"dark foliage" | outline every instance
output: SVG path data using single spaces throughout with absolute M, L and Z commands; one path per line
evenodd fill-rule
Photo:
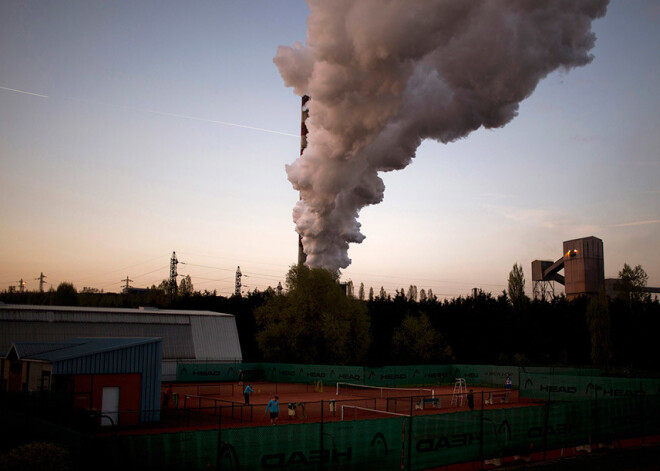
M 401 290 L 395 297 L 376 296 L 373 301 L 362 301 L 368 312 L 371 339 L 365 363 L 371 366 L 413 363 L 421 357 L 412 355 L 405 359 L 405 349 L 395 348 L 393 340 L 407 317 L 418 318 L 426 316 L 443 341 L 442 353 L 448 346 L 456 363 L 579 366 L 591 365 L 591 337 L 587 322 L 588 297 L 570 301 L 562 297 L 549 301 L 529 301 L 513 307 L 505 292 L 497 297 L 479 290 L 474 295 L 441 301 L 433 298 L 422 301 L 413 301 Z M 154 289 L 136 293 L 120 294 L 85 292 L 77 293 L 66 286 L 59 294 L 54 289 L 48 292 L 0 293 L 0 301 L 7 303 L 47 305 L 61 304 L 87 306 L 136 308 L 140 306 L 180 309 L 206 310 L 235 314 L 244 361 L 263 361 L 256 340 L 259 328 L 255 319 L 255 310 L 276 294 L 272 290 L 251 292 L 245 297 L 225 297 L 206 292 L 171 300 L 162 290 Z M 657 334 L 660 330 L 660 302 L 649 300 L 608 299 L 611 324 L 612 367 L 625 373 L 659 372 L 656 347 Z M 439 352 L 433 363 L 443 357 Z M 298 362 L 295 356 L 287 361 Z

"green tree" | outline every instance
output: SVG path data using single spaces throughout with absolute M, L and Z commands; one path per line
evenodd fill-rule
M 169 280 L 170 279 L 163 279 L 160 284 L 156 287 L 152 285 L 152 289 L 156 289 L 162 291 L 164 294 L 169 295 L 171 294 L 171 286 Z
M 352 297 L 354 297 L 354 285 L 352 281 L 350 280 L 345 284 L 346 288 L 346 295 Z
M 360 284 L 358 298 L 360 301 L 364 301 L 365 299 L 365 291 L 364 284 L 362 281 Z
M 417 301 L 418 293 L 417 286 L 413 285 L 410 285 L 408 290 L 407 297 L 408 301 L 412 302 L 416 302 Z
M 646 298 L 649 295 L 643 291 L 647 284 L 648 278 L 647 274 L 641 265 L 637 265 L 633 268 L 626 263 L 623 268 L 619 273 L 619 279 L 614 288 L 624 297 L 630 301 L 640 301 Z
M 364 305 L 357 300 L 347 295 L 339 284 L 336 275 L 324 269 L 293 265 L 287 275 L 288 295 L 271 297 L 255 311 L 256 320 L 261 329 L 257 336 L 258 345 L 267 361 L 296 362 L 310 364 L 344 364 L 361 362 L 369 346 L 369 320 Z
M 368 300 L 371 301 L 375 300 L 374 299 L 374 292 L 373 287 L 370 287 L 369 292 Z
M 452 349 L 445 341 L 443 337 L 432 325 L 427 315 L 422 313 L 418 316 L 408 314 L 403 320 L 400 327 L 394 334 L 392 338 L 392 346 L 394 355 L 402 363 L 414 364 L 436 362 L 452 361 L 453 357 Z
M 518 307 L 528 299 L 525 293 L 525 280 L 522 267 L 515 263 L 508 277 L 508 294 L 514 307 Z
M 611 363 L 612 357 L 611 323 L 609 304 L 605 291 L 601 290 L 597 296 L 592 297 L 587 307 L 586 318 L 589 330 L 591 342 L 591 358 L 593 363 L 600 367 L 606 367 Z
M 76 289 L 72 283 L 68 282 L 61 282 L 58 286 L 54 294 L 54 304 L 64 306 L 77 306 L 79 303 L 78 294 Z
M 178 288 L 178 292 L 179 296 L 190 296 L 194 293 L 194 289 L 192 281 L 190 275 L 185 275 L 181 280 Z

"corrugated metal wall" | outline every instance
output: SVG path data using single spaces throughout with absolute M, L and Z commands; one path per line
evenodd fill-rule
M 77 337 L 159 337 L 163 339 L 162 353 L 163 359 L 173 361 L 182 360 L 191 361 L 242 362 L 242 355 L 234 315 L 204 311 L 186 311 L 143 309 L 121 309 L 48 306 L 0 305 L 0 354 L 6 352 L 13 342 L 24 341 L 51 342 Z M 164 364 L 166 380 L 174 380 L 176 373 L 169 375 L 169 370 Z
M 167 359 L 195 359 L 195 349 L 191 326 L 189 323 L 176 325 L 168 324 L 140 324 L 134 323 L 126 324 L 110 323 L 64 322 L 6 321 L 0 323 L 0 350 L 7 351 L 13 342 L 48 342 L 59 341 L 79 337 L 154 337 L 163 338 L 163 357 Z
M 235 321 L 235 317 L 223 317 L 191 316 L 190 320 L 192 328 L 192 333 L 195 350 L 195 358 L 199 360 L 210 360 L 216 358 L 221 358 L 225 361 L 242 362 L 242 355 Z
M 113 374 L 142 373 L 141 390 L 140 415 L 141 421 L 156 421 L 159 417 L 161 384 L 162 340 L 156 339 L 150 342 L 137 345 L 131 345 L 114 350 L 64 360 L 60 360 L 53 363 L 53 374 L 71 375 L 88 374 Z

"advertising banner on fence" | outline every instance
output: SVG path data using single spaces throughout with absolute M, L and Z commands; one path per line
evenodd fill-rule
M 374 386 L 413 386 L 439 384 L 444 384 L 453 382 L 451 365 L 407 365 L 403 366 L 389 366 L 377 368 L 365 368 L 365 373 L 364 384 Z
M 237 382 L 239 379 L 239 372 L 243 372 L 243 379 L 246 381 L 253 381 L 262 379 L 263 375 L 262 367 L 260 363 L 181 363 L 177 365 L 177 381 L 182 382 Z
M 595 443 L 611 443 L 625 438 L 649 436 L 660 433 L 660 397 L 652 395 L 621 398 L 586 399 L 518 408 L 465 411 L 448 414 L 318 423 L 302 423 L 273 426 L 230 428 L 194 431 L 152 434 L 130 434 L 97 438 L 97 451 L 110 469 L 181 470 L 229 469 L 233 470 L 272 469 L 302 470 L 331 469 L 359 470 L 370 469 L 408 469 L 412 471 L 516 455 L 524 456 L 533 453 Z
M 346 382 L 362 384 L 364 376 L 364 369 L 361 367 L 347 366 L 311 365 L 295 364 L 273 363 L 264 363 L 262 364 L 266 380 L 273 382 L 314 383 L 321 381 L 325 384 L 334 384 L 338 382 Z
M 223 448 L 221 469 L 246 470 L 258 469 L 263 470 L 280 469 L 295 470 L 332 469 L 354 470 L 375 469 L 400 469 L 402 454 L 402 438 L 404 430 L 404 418 L 394 418 L 385 420 L 371 420 L 325 423 L 322 435 L 318 424 L 301 424 L 273 427 L 243 428 L 223 430 L 221 438 Z
M 576 376 L 567 375 L 533 374 L 521 373 L 520 396 L 523 397 L 548 400 L 566 400 L 592 398 L 630 397 L 660 394 L 660 380 L 654 379 L 632 379 L 624 378 Z

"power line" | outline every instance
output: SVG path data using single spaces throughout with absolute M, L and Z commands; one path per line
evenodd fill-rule
M 124 267 L 100 274 L 86 277 L 75 280 L 73 281 L 81 283 L 93 277 L 101 278 L 105 276 L 115 275 L 118 272 L 125 272 L 134 267 L 148 263 L 153 262 L 151 261 L 162 259 L 166 257 L 166 255 L 159 255 L 155 257 L 148 260 L 129 265 Z

